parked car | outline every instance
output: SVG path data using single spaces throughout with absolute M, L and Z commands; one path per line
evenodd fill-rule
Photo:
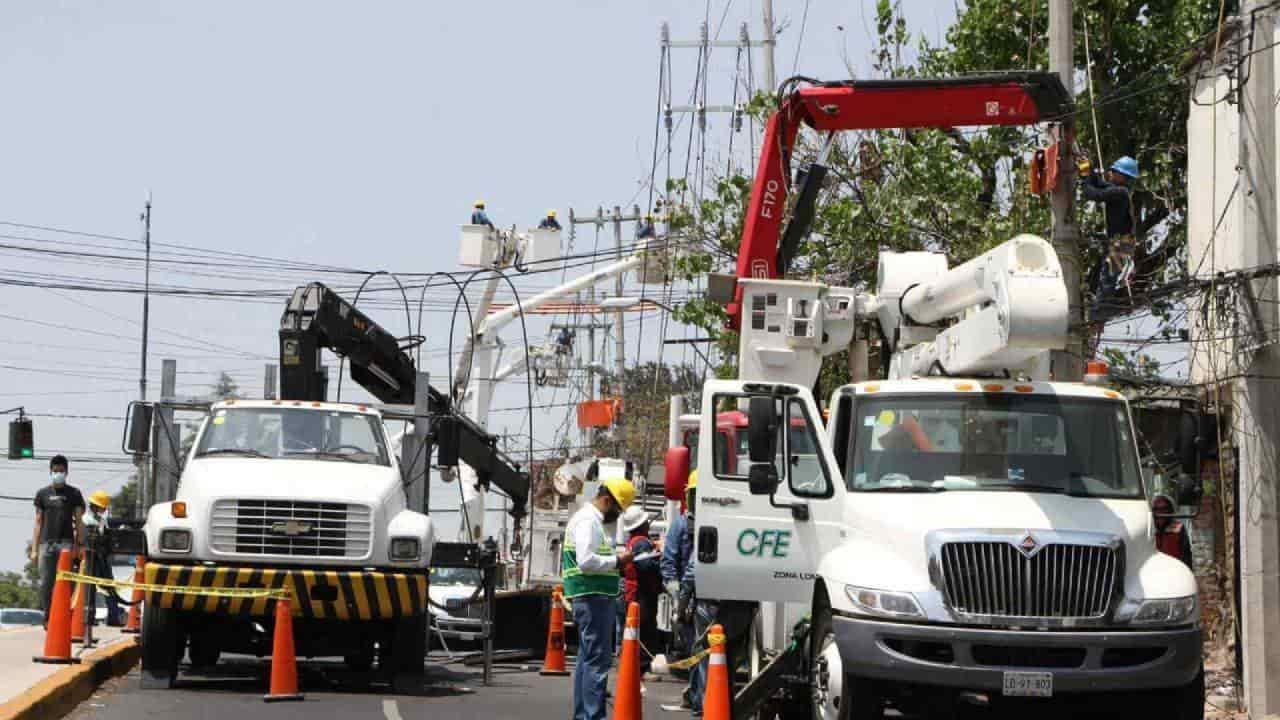
M 2 608 L 0 612 L 0 630 L 34 626 L 39 626 L 43 624 L 43 613 L 39 610 L 23 608 Z

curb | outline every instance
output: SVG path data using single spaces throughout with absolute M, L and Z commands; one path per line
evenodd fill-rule
M 68 666 L 41 681 L 18 696 L 0 706 L 0 720 L 54 720 L 68 714 L 109 679 L 125 674 L 139 661 L 141 645 L 130 638 L 107 646 L 86 657 L 81 664 Z

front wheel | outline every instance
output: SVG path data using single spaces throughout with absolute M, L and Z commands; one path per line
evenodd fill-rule
M 394 633 L 388 655 L 390 667 L 393 691 L 399 694 L 414 694 L 422 691 L 425 677 L 424 664 L 426 652 L 427 632 L 427 620 L 425 614 L 398 619 L 394 626 Z
M 184 648 L 184 637 L 177 611 L 169 608 L 161 608 L 155 603 L 148 602 L 144 606 L 141 636 L 142 651 L 141 656 L 141 686 L 145 689 L 162 689 L 172 687 L 176 680 L 179 664 Z
M 831 609 L 825 590 L 820 588 L 816 591 L 811 615 L 810 642 L 810 654 L 812 713 L 813 720 L 868 720 L 880 718 L 884 715 L 882 703 L 871 684 L 854 678 L 846 674 L 834 634 Z
M 1202 668 L 1195 678 L 1189 683 L 1166 692 L 1158 701 L 1162 706 L 1159 715 L 1167 720 L 1204 720 L 1205 688 L 1204 672 Z

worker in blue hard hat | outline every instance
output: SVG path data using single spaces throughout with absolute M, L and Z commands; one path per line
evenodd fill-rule
M 1084 199 L 1104 205 L 1106 242 L 1100 263 L 1093 273 L 1095 293 L 1094 315 L 1104 312 L 1118 291 L 1128 286 L 1132 274 L 1134 254 L 1137 248 L 1136 230 L 1137 213 L 1133 200 L 1133 185 L 1139 177 L 1138 161 L 1129 156 L 1123 156 L 1113 162 L 1104 177 L 1094 170 L 1086 158 L 1078 163 L 1082 192 Z

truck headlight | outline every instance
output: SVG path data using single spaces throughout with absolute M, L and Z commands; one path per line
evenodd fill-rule
M 183 529 L 164 529 L 160 535 L 160 550 L 167 552 L 179 552 L 183 553 L 191 551 L 191 531 Z
M 1156 599 L 1143 601 L 1131 620 L 1131 624 L 1162 625 L 1175 625 L 1188 623 L 1194 618 L 1198 604 L 1196 596 L 1192 595 L 1178 598 Z
M 392 538 L 390 545 L 390 558 L 394 561 L 410 561 L 417 560 L 420 556 L 420 541 L 416 538 L 405 538 Z
M 846 594 L 859 611 L 871 615 L 899 618 L 916 617 L 921 618 L 925 616 L 917 601 L 911 593 L 887 591 L 848 585 L 845 588 Z

